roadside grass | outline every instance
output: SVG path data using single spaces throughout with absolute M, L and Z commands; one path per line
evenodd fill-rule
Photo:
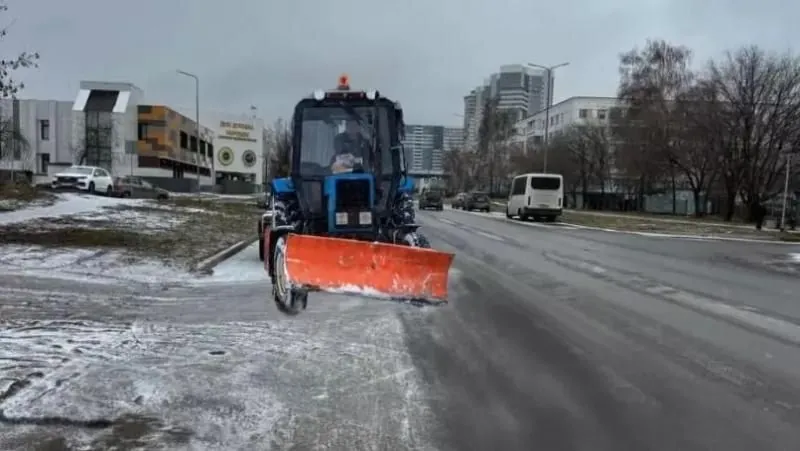
M 28 206 L 43 206 L 53 204 L 58 197 L 53 193 L 43 189 L 31 186 L 25 183 L 0 183 L 0 212 L 6 212 L 13 211 Z
M 643 216 L 623 215 L 605 215 L 585 214 L 577 212 L 565 211 L 559 221 L 569 224 L 625 231 L 706 236 L 744 238 L 796 242 L 800 242 L 800 234 L 768 230 L 757 231 L 754 226 L 751 230 L 735 224 L 729 225 L 710 222 L 670 221 L 653 219 Z
M 256 222 L 260 210 L 252 203 L 180 199 L 108 207 L 92 214 L 66 216 L 41 219 L 0 227 L 0 243 L 49 247 L 98 248 L 119 250 L 132 257 L 154 258 L 176 266 L 192 269 L 200 261 L 242 240 L 255 238 Z

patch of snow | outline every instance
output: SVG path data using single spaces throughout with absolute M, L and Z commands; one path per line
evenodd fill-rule
M 110 207 L 122 205 L 142 205 L 146 201 L 139 199 L 126 199 L 71 193 L 63 193 L 55 203 L 51 205 L 27 208 L 8 212 L 0 212 L 0 225 L 20 223 L 36 219 L 58 217 L 96 211 L 100 211 L 105 207 Z
M 263 263 L 259 260 L 258 253 L 258 242 L 252 244 L 238 253 L 217 265 L 213 270 L 213 275 L 194 281 L 194 283 L 228 283 L 232 282 L 241 283 L 255 283 L 268 285 L 270 282 Z
M 0 273 L 7 275 L 23 275 L 68 280 L 77 280 L 89 283 L 102 284 L 126 282 L 151 283 L 163 283 L 184 280 L 195 277 L 182 269 L 173 267 L 157 261 L 144 259 L 134 259 L 121 253 L 104 250 L 72 248 L 60 248 L 56 249 L 37 246 L 15 246 L 9 245 L 0 248 Z
M 795 262 L 800 263 L 800 253 L 793 253 L 789 255 L 791 261 Z
M 311 321 L 261 321 L 200 324 L 137 322 L 130 326 L 85 322 L 23 322 L 0 324 L 0 343 L 15 369 L 0 368 L 0 380 L 26 380 L 30 384 L 2 403 L 6 417 L 63 417 L 75 420 L 114 419 L 124 416 L 155 420 L 158 424 L 140 427 L 143 441 L 167 447 L 197 449 L 288 449 L 310 440 L 332 440 L 307 427 L 300 428 L 297 419 L 334 414 L 330 427 L 337 428 L 336 441 L 356 443 L 360 440 L 376 440 L 386 420 L 397 426 L 409 445 L 422 439 L 412 425 L 426 419 L 428 411 L 425 396 L 403 339 L 403 329 L 397 317 L 384 313 L 373 317 Z M 92 447 L 107 431 L 70 428 L 60 432 L 75 449 Z M 365 403 L 385 400 L 388 406 L 378 411 L 346 407 Z M 31 432 L 17 428 L 0 437 L 0 446 L 15 435 Z M 190 443 L 180 443 L 173 431 L 184 431 Z

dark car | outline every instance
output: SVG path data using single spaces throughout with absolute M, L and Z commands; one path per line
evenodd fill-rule
M 475 210 L 490 212 L 491 208 L 491 204 L 490 199 L 487 193 L 481 192 L 472 192 L 465 197 L 463 209 L 468 211 Z
M 443 196 L 441 192 L 441 191 L 431 190 L 421 193 L 419 200 L 419 210 L 430 209 L 434 209 L 439 211 L 443 210 Z
M 451 208 L 455 209 L 464 208 L 464 204 L 467 196 L 467 194 L 462 192 L 463 193 L 458 193 L 455 197 L 451 202 Z
M 115 177 L 113 191 L 116 196 L 123 197 L 139 198 L 165 200 L 169 198 L 169 191 L 155 186 L 139 177 L 133 176 L 124 176 L 120 177 Z

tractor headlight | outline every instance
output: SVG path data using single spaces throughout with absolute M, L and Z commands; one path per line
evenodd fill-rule
M 374 100 L 376 99 L 378 94 L 377 91 L 373 90 L 371 90 L 366 92 L 366 96 L 368 100 Z
M 362 225 L 368 225 L 372 223 L 372 213 L 368 211 L 364 211 L 366 212 L 360 212 L 359 215 L 359 224 Z
M 321 90 L 315 90 L 313 93 L 314 99 L 318 101 L 320 101 L 324 100 L 325 96 L 325 92 Z
M 345 212 L 337 212 L 335 216 L 335 219 L 336 225 L 344 225 L 348 224 L 348 214 Z

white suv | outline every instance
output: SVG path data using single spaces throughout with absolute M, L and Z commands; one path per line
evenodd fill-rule
M 55 175 L 51 183 L 53 189 L 71 188 L 92 193 L 98 192 L 108 194 L 113 194 L 114 188 L 112 175 L 108 171 L 102 168 L 91 166 L 71 166 L 71 167 Z

